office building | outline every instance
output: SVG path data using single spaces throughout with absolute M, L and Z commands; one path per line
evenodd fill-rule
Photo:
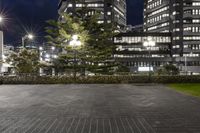
M 128 25 L 126 27 L 126 32 L 143 32 L 143 24 L 139 25 L 134 25 L 136 26 Z
M 156 70 L 162 66 L 171 62 L 172 62 L 171 53 L 171 34 L 169 33 L 154 33 L 134 32 L 130 32 L 126 33 L 121 33 L 115 36 L 114 38 L 114 42 L 117 48 L 116 49 L 114 56 L 116 60 L 120 62 L 125 66 L 129 67 L 131 71 L 132 72 L 149 71 L 149 65 L 153 67 L 150 69 L 154 71 Z M 153 47 L 144 47 L 144 42 L 149 40 L 149 39 L 155 42 L 157 46 Z
M 183 70 L 183 71 L 200 72 L 200 66 L 199 68 L 200 60 L 200 0 L 145 0 L 144 3 L 144 32 L 167 32 L 171 33 L 172 37 L 172 48 L 171 46 L 172 58 L 173 56 L 175 62 L 178 66 L 181 65 L 187 66 L 187 70 Z
M 61 14 L 64 12 L 66 12 L 70 14 L 76 14 L 77 9 L 83 8 L 87 7 L 88 11 L 85 15 L 92 15 L 96 13 L 96 12 L 100 13 L 100 16 L 98 20 L 98 23 L 110 23 L 115 22 L 117 25 L 119 29 L 124 30 L 126 25 L 126 0 L 81 0 L 78 2 L 77 2 L 74 0 L 61 0 L 59 3 L 59 14 Z

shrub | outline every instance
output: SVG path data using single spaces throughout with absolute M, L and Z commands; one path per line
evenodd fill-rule
M 180 73 L 178 68 L 176 66 L 172 64 L 168 64 L 166 65 L 165 65 L 159 69 L 157 70 L 157 74 L 160 75 L 173 75 L 174 76 L 179 74 Z
M 3 84 L 70 84 L 74 83 L 83 84 L 113 84 L 132 83 L 200 83 L 200 76 L 152 76 L 150 82 L 148 76 L 94 76 L 82 77 L 78 77 L 75 81 L 73 77 L 63 76 L 53 76 L 55 77 L 49 76 L 19 76 L 17 77 L 1 77 L 0 79 L 0 83 Z

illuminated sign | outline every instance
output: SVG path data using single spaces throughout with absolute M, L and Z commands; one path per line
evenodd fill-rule
M 148 70 L 153 71 L 153 67 L 148 68 L 150 67 L 140 67 L 139 66 L 138 71 L 143 72 L 148 72 L 150 71 Z

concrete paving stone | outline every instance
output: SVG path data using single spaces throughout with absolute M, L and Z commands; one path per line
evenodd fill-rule
M 134 84 L 104 85 L 99 85 L 95 84 L 91 85 L 72 85 L 0 85 L 0 133 L 200 133 L 200 99 L 179 93 L 172 90 L 163 85 Z

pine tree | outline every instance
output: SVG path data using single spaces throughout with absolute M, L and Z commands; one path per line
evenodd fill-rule
M 115 46 L 112 39 L 115 34 L 116 27 L 115 24 L 111 23 L 98 23 L 98 21 L 99 13 L 94 14 L 96 15 L 90 16 L 86 19 L 84 21 L 85 28 L 89 31 L 90 39 L 89 38 L 87 42 L 88 44 L 88 48 L 87 59 L 85 59 L 89 62 L 89 66 L 87 67 L 89 71 L 99 74 L 109 74 L 113 73 L 116 66 L 117 65 L 112 56 L 115 49 Z
M 39 70 L 40 63 L 39 62 L 39 56 L 37 51 L 35 50 L 20 49 L 19 52 L 13 52 L 6 61 L 8 63 L 12 66 L 17 74 L 37 74 Z
M 99 12 L 91 16 L 84 15 L 88 12 L 88 8 L 83 8 L 76 11 L 76 15 L 70 15 L 66 13 L 62 14 L 62 21 L 53 21 L 55 20 L 48 21 L 51 27 L 47 27 L 46 30 L 49 35 L 47 37 L 49 44 L 59 47 L 65 50 L 63 53 L 61 53 L 58 59 L 55 63 L 55 66 L 59 67 L 66 70 L 67 69 L 71 71 L 73 68 L 73 51 L 71 47 L 69 47 L 69 43 L 73 35 L 75 34 L 79 36 L 79 40 L 84 44 L 77 50 L 78 53 L 76 58 L 78 62 L 76 66 L 78 70 L 83 70 L 83 69 L 96 74 L 108 74 L 112 73 L 117 65 L 117 63 L 113 60 L 112 56 L 115 49 L 112 39 L 115 34 L 116 26 L 112 23 L 98 23 Z
M 46 28 L 46 32 L 49 34 L 46 37 L 48 41 L 48 44 L 55 46 L 62 49 L 62 51 L 59 56 L 58 60 L 56 60 L 53 62 L 55 67 L 57 70 L 61 70 L 67 72 L 67 71 L 72 72 L 74 68 L 74 52 L 76 52 L 76 66 L 75 66 L 78 72 L 82 67 L 82 64 L 80 63 L 82 59 L 81 58 L 82 53 L 85 51 L 85 44 L 89 37 L 88 34 L 88 32 L 83 25 L 83 23 L 80 18 L 73 16 L 75 17 L 73 17 L 68 14 L 64 13 L 63 15 L 62 13 L 62 21 L 58 21 L 52 20 L 48 21 L 49 25 L 50 26 Z M 73 35 L 78 35 L 78 39 L 81 43 L 82 44 L 81 47 L 77 47 L 76 49 L 72 48 L 69 44 L 72 39 Z

